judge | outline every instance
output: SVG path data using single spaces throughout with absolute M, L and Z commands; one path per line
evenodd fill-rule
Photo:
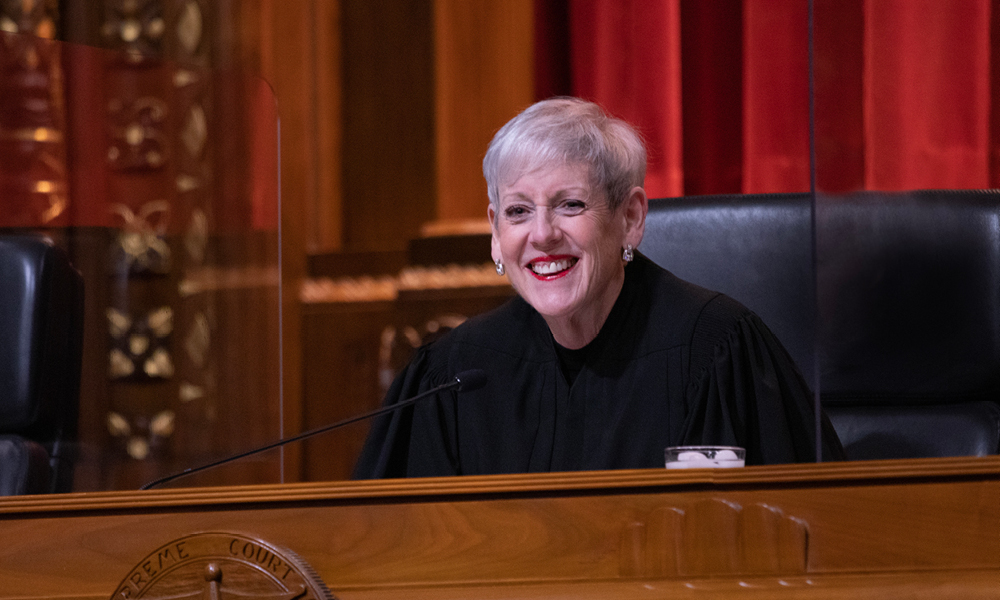
M 420 348 L 390 388 L 385 402 L 390 405 L 447 382 L 462 370 L 483 369 L 489 377 L 485 387 L 468 393 L 447 392 L 376 420 L 356 468 L 356 477 L 401 477 L 662 467 L 667 446 L 709 444 L 745 447 L 747 464 L 815 461 L 815 420 L 811 393 L 788 353 L 755 314 L 728 297 L 681 280 L 638 253 L 649 205 L 643 186 L 647 154 L 639 135 L 626 123 L 606 115 L 596 104 L 572 98 L 557 98 L 535 103 L 501 128 L 490 144 L 483 163 L 489 198 L 487 213 L 492 229 L 492 256 L 499 274 L 506 274 L 518 296 L 492 312 L 474 317 L 436 341 Z M 823 450 L 826 459 L 842 459 L 840 444 L 824 417 Z

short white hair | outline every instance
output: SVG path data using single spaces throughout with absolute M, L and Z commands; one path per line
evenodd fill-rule
M 615 211 L 622 205 L 634 187 L 643 185 L 646 171 L 647 154 L 642 138 L 630 124 L 609 115 L 598 105 L 578 98 L 558 97 L 537 102 L 523 111 L 503 126 L 490 142 L 483 164 L 489 201 L 498 208 L 500 185 L 515 181 L 523 175 L 542 167 L 559 164 L 584 164 L 590 169 L 592 186 L 604 190 L 611 210 Z

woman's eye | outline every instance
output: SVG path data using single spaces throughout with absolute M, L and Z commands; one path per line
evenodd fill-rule
M 528 213 L 527 208 L 522 206 L 512 206 L 506 208 L 504 212 L 505 216 L 509 219 L 517 219 L 525 217 Z
M 563 202 L 561 206 L 562 210 L 568 214 L 578 214 L 584 211 L 586 205 L 583 201 L 575 200 L 568 200 Z

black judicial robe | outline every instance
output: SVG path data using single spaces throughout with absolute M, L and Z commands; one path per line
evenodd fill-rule
M 663 467 L 666 446 L 708 444 L 744 446 L 747 465 L 813 461 L 815 457 L 813 395 L 787 352 L 757 316 L 730 298 L 683 281 L 639 254 L 626 268 L 623 289 L 599 334 L 587 347 L 585 363 L 570 386 L 564 377 L 550 331 L 540 314 L 519 297 L 486 314 L 472 318 L 437 341 L 421 347 L 408 367 L 397 376 L 387 395 L 386 404 L 395 403 L 442 384 L 466 369 L 483 369 L 489 378 L 484 388 L 466 393 L 445 392 L 375 421 L 354 473 L 359 478 L 457 475 Z M 824 417 L 824 459 L 843 460 L 843 452 L 832 428 Z

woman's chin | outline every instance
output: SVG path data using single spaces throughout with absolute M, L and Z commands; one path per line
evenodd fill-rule
M 540 314 L 548 321 L 568 319 L 572 316 L 581 312 L 585 307 L 585 302 L 576 296 L 540 294 L 524 296 L 526 301 Z
M 575 268 L 554 277 L 545 278 L 530 272 L 525 275 L 515 288 L 519 295 L 547 320 L 552 319 L 565 319 L 585 311 L 588 300 L 588 295 L 585 289 L 580 285 L 579 274 Z

